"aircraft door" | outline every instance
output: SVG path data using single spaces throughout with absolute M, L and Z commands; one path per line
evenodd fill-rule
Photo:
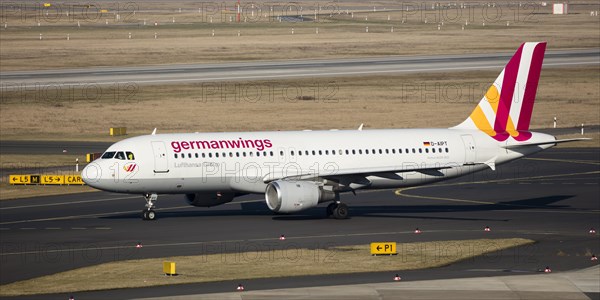
M 164 142 L 160 141 L 154 141 L 153 140 L 152 145 L 154 156 L 154 173 L 165 173 L 169 172 L 168 166 L 168 162 L 166 148 Z
M 472 136 L 473 135 L 461 135 L 462 140 L 464 144 L 465 150 L 465 164 L 473 164 L 475 163 L 476 155 L 476 149 L 474 140 Z

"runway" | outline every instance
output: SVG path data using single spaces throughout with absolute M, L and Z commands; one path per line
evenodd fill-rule
M 488 54 L 444 55 L 428 56 L 394 56 L 378 58 L 365 58 L 345 59 L 268 61 L 212 64 L 187 64 L 132 67 L 104 67 L 79 69 L 2 72 L 0 76 L 0 86 L 4 91 L 37 88 L 54 88 L 63 86 L 76 87 L 88 87 L 98 85 L 128 84 L 132 85 L 151 84 L 174 84 L 179 83 L 277 79 L 311 77 L 390 74 L 397 74 L 421 72 L 444 72 L 493 69 L 502 68 L 512 56 L 514 52 L 504 52 Z M 598 65 L 600 61 L 600 48 L 591 49 L 546 51 L 543 67 L 556 67 Z M 118 86 L 123 89 L 128 86 Z
M 534 274 L 549 265 L 556 273 L 593 266 L 586 253 L 600 254 L 599 236 L 588 234 L 590 228 L 600 229 L 600 148 L 561 148 L 544 151 L 532 157 L 500 166 L 495 173 L 490 170 L 467 177 L 429 186 L 406 189 L 397 194 L 392 190 L 363 192 L 355 196 L 348 194 L 341 197 L 350 207 L 351 218 L 347 220 L 325 219 L 323 205 L 295 215 L 272 215 L 260 195 L 245 196 L 230 204 L 209 208 L 188 207 L 182 196 L 160 195 L 158 203 L 158 221 L 146 223 L 139 218 L 144 202 L 141 196 L 114 194 L 103 192 L 34 198 L 0 202 L 1 269 L 0 280 L 2 284 L 104 262 L 143 258 L 228 252 L 285 247 L 325 248 L 334 245 L 362 244 L 377 241 L 411 242 L 510 237 L 530 238 L 537 241 L 535 245 L 499 252 L 437 269 L 401 272 L 405 280 L 413 280 L 520 274 Z M 77 298 L 92 299 L 123 299 L 231 291 L 237 281 L 79 293 Z M 251 280 L 244 283 L 254 289 L 331 285 L 390 281 L 390 273 L 360 273 L 358 274 Z M 412 233 L 417 226 L 424 232 L 419 235 Z M 283 233 L 288 239 L 282 243 L 277 239 Z M 138 241 L 145 246 L 141 249 L 134 248 Z M 51 296 L 39 296 L 26 299 L 45 299 Z M 492 232 L 483 232 L 484 226 L 490 226 Z M 66 295 L 52 295 L 59 298 Z

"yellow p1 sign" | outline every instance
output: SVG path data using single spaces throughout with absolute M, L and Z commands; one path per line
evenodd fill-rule
M 375 243 L 371 243 L 370 250 L 371 248 L 371 254 L 374 255 L 396 255 L 397 253 L 396 246 L 396 242 L 373 242 Z

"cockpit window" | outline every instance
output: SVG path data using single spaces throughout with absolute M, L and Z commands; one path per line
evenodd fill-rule
M 130 160 L 134 160 L 135 158 L 134 154 L 131 152 L 126 152 L 127 159 Z
M 108 159 L 113 158 L 116 152 L 112 151 L 110 152 L 105 152 L 102 156 L 101 158 L 104 159 Z
M 122 151 L 118 152 L 115 156 L 116 159 L 125 160 L 125 156 L 124 152 L 120 152 Z

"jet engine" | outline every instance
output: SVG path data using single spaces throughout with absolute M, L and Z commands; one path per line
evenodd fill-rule
M 187 194 L 185 196 L 186 200 L 190 205 L 198 207 L 210 207 L 219 205 L 230 202 L 234 199 L 235 193 L 208 192 L 207 192 L 203 193 Z
M 319 203 L 328 201 L 335 200 L 336 196 L 335 192 L 327 190 L 321 185 L 317 183 L 305 181 L 287 181 L 279 180 L 268 183 L 265 194 L 265 198 L 268 206 L 273 212 L 291 213 L 314 207 Z

